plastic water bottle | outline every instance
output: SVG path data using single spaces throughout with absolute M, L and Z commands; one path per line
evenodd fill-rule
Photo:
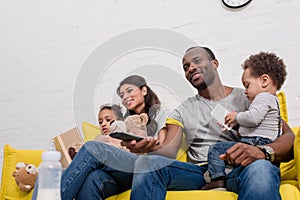
M 60 184 L 61 180 L 62 170 L 62 166 L 60 162 L 61 155 L 60 152 L 56 151 L 54 146 L 54 142 L 52 141 L 51 149 L 42 153 L 42 162 L 39 166 L 38 171 L 38 187 L 37 200 L 61 200 Z

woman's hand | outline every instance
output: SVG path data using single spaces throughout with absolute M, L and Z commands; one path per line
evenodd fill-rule
M 159 143 L 157 137 L 147 137 L 142 140 L 138 142 L 136 140 L 128 141 L 123 141 L 122 140 L 121 145 L 124 146 L 130 150 L 130 152 L 135 153 L 147 153 L 153 151 L 153 148 L 160 144 Z

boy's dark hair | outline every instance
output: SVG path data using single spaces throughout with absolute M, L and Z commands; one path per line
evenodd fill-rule
M 252 55 L 247 59 L 246 59 L 242 65 L 243 69 L 251 69 L 251 75 L 257 77 L 258 77 L 264 74 L 268 74 L 271 78 L 276 86 L 277 86 L 277 90 L 281 90 L 280 89 L 286 79 L 287 72 L 286 71 L 286 66 L 281 58 L 278 57 L 275 53 L 261 52 L 260 53 Z

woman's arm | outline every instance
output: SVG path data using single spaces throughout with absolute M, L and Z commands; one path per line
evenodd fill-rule
M 174 124 L 167 124 L 166 132 L 164 133 L 165 135 L 164 140 L 157 146 L 153 148 L 151 153 L 153 153 L 161 155 L 167 157 L 174 158 L 175 160 L 178 151 L 181 145 L 183 137 L 182 130 L 183 129 L 179 126 Z
M 172 124 L 168 124 L 166 128 L 161 129 L 159 133 L 159 137 L 161 140 L 156 139 L 158 138 L 151 137 L 147 137 L 144 139 L 138 142 L 134 141 L 122 141 L 121 144 L 129 149 L 133 153 L 147 153 L 156 154 L 172 158 L 176 158 L 177 153 L 181 145 L 182 139 L 182 129 L 180 126 Z

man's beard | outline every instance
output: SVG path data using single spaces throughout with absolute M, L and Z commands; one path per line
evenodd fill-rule
M 193 87 L 194 87 L 198 90 L 202 90 L 207 89 L 208 85 L 207 86 L 206 82 L 203 82 L 201 83 L 197 85 L 196 85 L 192 83 Z
M 204 80 L 204 81 L 196 85 L 197 84 L 192 83 L 193 87 L 194 87 L 198 90 L 204 90 L 208 88 L 208 86 L 212 84 L 214 80 L 215 76 L 214 75 L 209 77 L 205 79 Z

